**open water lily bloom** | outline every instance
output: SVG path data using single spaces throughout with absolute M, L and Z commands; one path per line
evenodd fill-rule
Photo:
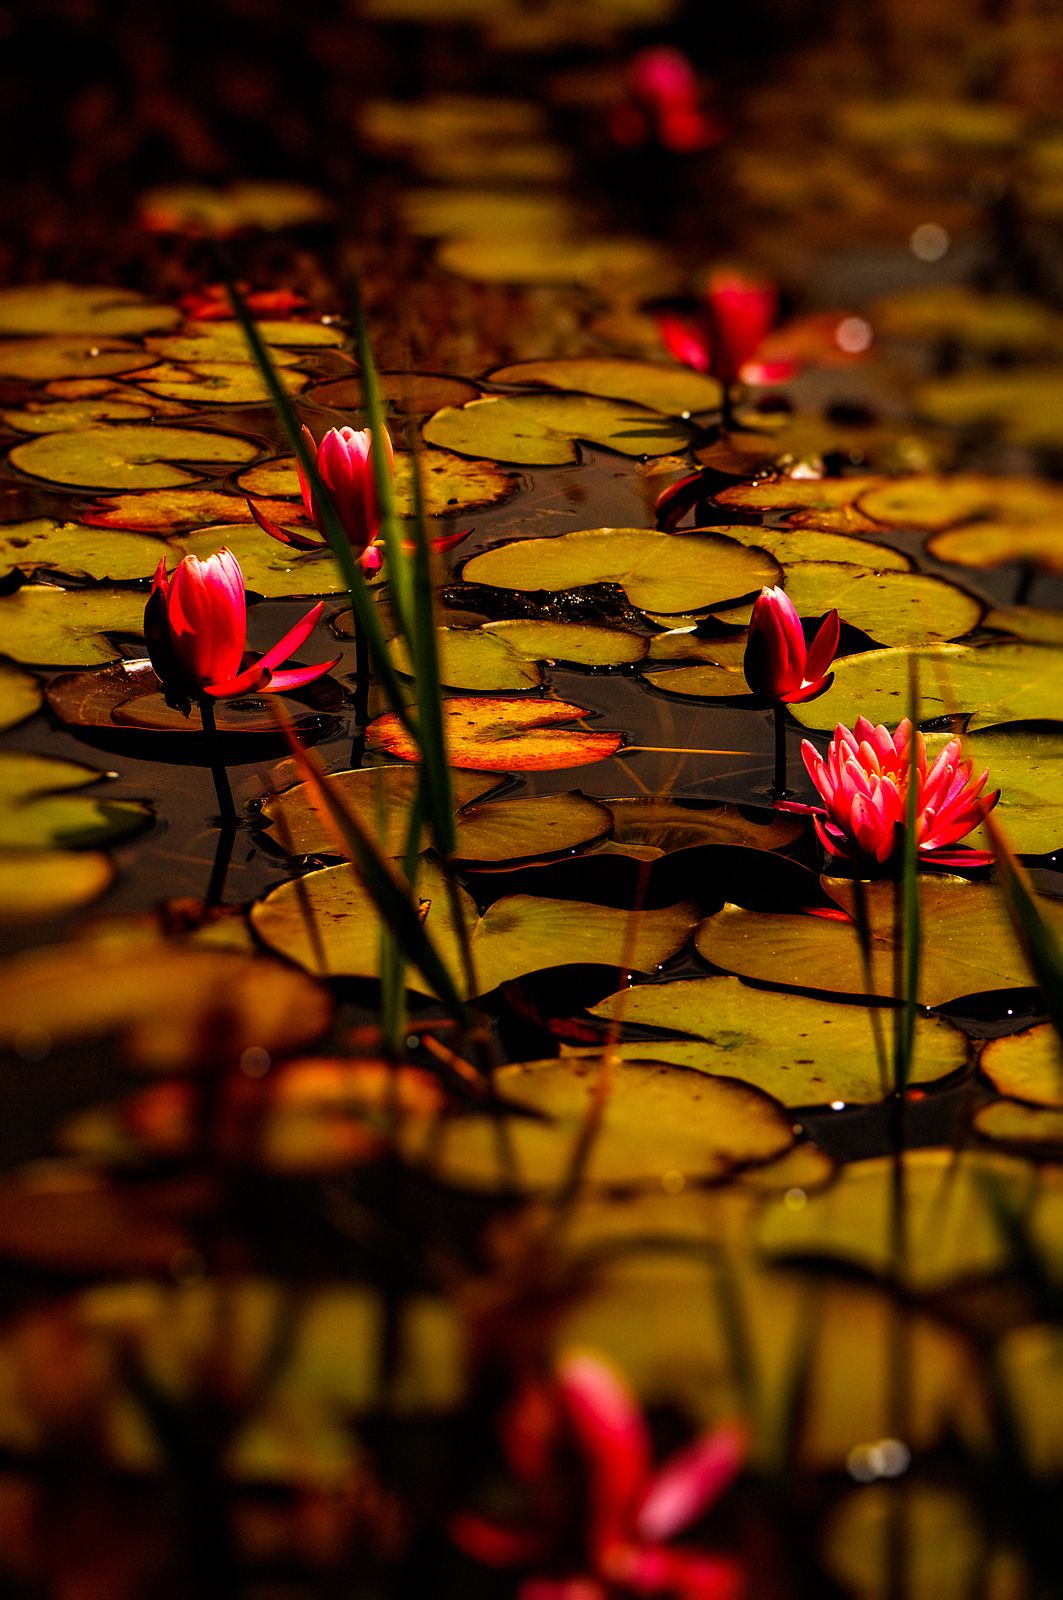
M 840 621 L 836 609 L 827 614 L 811 643 L 807 645 L 801 618 L 792 602 L 783 589 L 764 587 L 754 606 L 744 659 L 744 672 L 747 683 L 754 694 L 777 703 L 794 704 L 811 700 L 823 694 L 833 682 L 833 674 L 828 671 L 837 650 L 840 636 Z
M 162 686 L 167 703 L 188 714 L 193 700 L 235 698 L 253 690 L 277 693 L 293 690 L 315 681 L 336 666 L 341 658 L 311 666 L 283 669 L 283 664 L 308 639 L 322 614 L 323 602 L 317 604 L 275 645 L 245 669 L 243 664 L 246 647 L 246 601 L 243 575 L 236 557 L 225 548 L 205 559 L 186 555 L 169 577 L 165 558 L 158 562 L 145 612 L 145 636 L 151 664 Z
M 502 1442 L 511 1468 L 526 1490 L 530 1513 L 527 1521 L 509 1525 L 469 1511 L 452 1518 L 451 1537 L 466 1554 L 487 1565 L 538 1568 L 518 1587 L 518 1600 L 609 1600 L 622 1596 L 649 1595 L 678 1600 L 738 1600 L 743 1591 L 742 1569 L 734 1558 L 696 1547 L 671 1542 L 720 1498 L 740 1472 L 746 1449 L 745 1430 L 730 1424 L 702 1436 L 654 1469 L 646 1421 L 616 1374 L 596 1357 L 581 1355 L 563 1360 L 554 1386 L 527 1386 L 503 1421 Z M 561 1458 L 574 1444 L 585 1473 L 584 1519 L 574 1543 L 583 1559 L 566 1561 L 565 1521 L 572 1503 L 558 1491 Z
M 893 734 L 861 716 L 852 731 L 838 724 L 825 759 L 807 739 L 801 748 L 805 766 L 824 803 L 822 808 L 788 804 L 782 809 L 811 812 L 819 838 L 830 854 L 858 865 L 884 865 L 898 847 L 905 821 L 914 742 L 914 772 L 918 787 L 915 814 L 917 853 L 922 862 L 944 866 L 987 865 L 993 858 L 991 852 L 952 848 L 983 821 L 999 800 L 999 790 L 985 793 L 989 769 L 975 777 L 972 760 L 963 758 L 960 740 L 950 739 L 928 766 L 924 736 L 905 718 Z

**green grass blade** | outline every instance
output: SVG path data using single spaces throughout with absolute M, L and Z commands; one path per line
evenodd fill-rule
M 915 1047 L 922 932 L 918 879 L 918 777 L 915 756 L 916 731 L 919 725 L 919 691 L 917 662 L 913 656 L 910 661 L 909 700 L 908 714 L 912 731 L 909 753 L 909 772 L 898 884 L 898 904 L 900 932 L 897 994 L 901 1004 L 896 1020 L 894 1042 L 893 1085 L 896 1095 L 903 1095 L 910 1081 Z
M 1050 1020 L 1057 1033 L 1063 1040 L 1063 950 L 1058 937 L 1042 915 L 1029 876 L 1018 860 L 995 818 L 990 814 L 983 823 L 996 858 L 997 877 L 1011 922 L 1024 949 L 1031 972 L 1040 988 Z

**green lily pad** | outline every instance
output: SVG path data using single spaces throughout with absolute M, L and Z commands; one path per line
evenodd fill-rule
M 583 1182 L 589 1185 L 660 1186 L 663 1174 L 679 1174 L 680 1181 L 720 1177 L 745 1162 L 765 1160 L 786 1150 L 794 1140 L 789 1120 L 774 1101 L 745 1085 L 713 1079 L 662 1064 L 614 1062 L 610 1068 L 610 1086 L 599 1128 L 589 1152 Z M 495 1089 L 506 1101 L 534 1114 L 504 1121 L 487 1116 L 442 1119 L 434 1125 L 408 1128 L 400 1142 L 406 1159 L 424 1166 L 438 1180 L 463 1188 L 496 1190 L 541 1189 L 560 1184 L 570 1169 L 574 1150 L 591 1108 L 601 1068 L 596 1060 L 569 1058 L 505 1066 L 494 1074 Z
M 42 704 L 42 690 L 36 678 L 5 662 L 0 661 L 0 731 L 13 727 L 35 714 Z
M 1058 1155 L 1063 1143 L 1063 1109 L 1024 1105 L 1010 1100 L 1000 1099 L 979 1107 L 972 1120 L 974 1129 L 980 1137 L 1003 1145 L 1012 1146 L 1035 1155 L 1045 1154 Z
M 517 474 L 506 472 L 490 461 L 469 461 L 443 450 L 426 449 L 420 457 L 425 512 L 429 516 L 450 516 L 502 503 L 513 495 L 521 485 Z M 301 494 L 293 456 L 283 456 L 263 463 L 240 475 L 237 483 L 247 494 L 299 498 Z M 411 517 L 414 513 L 412 482 L 413 462 L 409 455 L 398 453 L 396 457 L 395 485 L 397 511 L 401 517 Z M 284 525 L 292 525 L 301 519 L 286 515 L 283 506 L 277 519 Z
M 152 337 L 145 341 L 147 347 L 167 361 L 252 361 L 247 340 L 240 325 L 236 321 L 212 320 L 203 322 L 187 321 L 178 333 L 162 337 Z M 301 358 L 290 352 L 310 349 L 343 347 L 345 336 L 341 328 L 321 322 L 290 320 L 255 320 L 258 333 L 270 351 L 275 365 L 286 365 Z
M 481 629 L 439 628 L 437 632 L 441 682 L 449 687 L 496 692 L 524 690 L 541 686 L 544 677 L 536 664 L 509 648 L 506 642 Z M 397 671 L 408 676 L 413 675 L 410 660 L 404 641 L 392 638 L 388 644 L 389 654 Z
M 734 665 L 726 662 L 707 662 L 689 667 L 668 665 L 657 668 L 644 668 L 641 675 L 646 682 L 656 689 L 666 693 L 701 699 L 735 699 L 752 698 L 740 664 Z M 715 654 L 718 641 L 704 640 L 699 654 Z
M 729 486 L 714 496 L 717 505 L 744 511 L 776 512 L 786 511 L 791 514 L 786 520 L 791 525 L 850 534 L 880 531 L 880 526 L 858 508 L 859 497 L 872 488 L 889 481 L 876 476 L 862 475 L 837 478 L 772 478 Z
M 459 813 L 455 858 L 463 862 L 495 865 L 567 854 L 586 847 L 607 834 L 613 825 L 610 807 L 577 791 L 569 793 L 516 797 L 505 800 L 468 805 Z
M 1031 643 L 1058 646 L 1063 646 L 1063 613 L 1043 608 L 1024 606 L 992 608 L 984 617 L 983 626 Z
M 707 845 L 729 845 L 750 846 L 767 851 L 783 847 L 797 837 L 804 825 L 801 818 L 777 812 L 765 812 L 746 817 L 736 806 L 716 804 L 684 804 L 662 797 L 610 799 L 606 801 L 613 814 L 613 846 L 640 851 L 648 859 L 679 850 Z
M 989 1040 L 983 1049 L 979 1064 L 981 1069 L 1001 1094 L 1041 1107 L 1063 1108 L 1063 1057 L 1058 1036 L 1050 1024 L 1044 1023 L 1017 1033 Z
M 78 430 L 100 423 L 119 422 L 151 422 L 152 413 L 149 403 L 138 404 L 124 399 L 103 396 L 96 398 L 58 400 L 47 403 L 32 401 L 21 409 L 0 411 L 0 418 L 6 426 L 22 433 L 39 434 Z
M 682 904 L 659 910 L 624 913 L 608 907 L 522 895 L 499 899 L 479 918 L 472 898 L 458 891 L 471 942 L 479 994 L 486 994 L 503 982 L 557 965 L 585 963 L 650 971 L 678 952 L 688 937 L 695 915 L 693 907 Z M 296 881 L 281 884 L 253 906 L 252 926 L 263 943 L 316 975 L 373 978 L 379 974 L 379 926 L 373 903 L 354 869 L 346 863 L 310 873 Z M 425 928 L 462 990 L 459 944 L 450 901 L 440 870 L 429 861 L 422 863 L 415 890 L 425 909 Z M 429 992 L 419 972 L 407 971 L 407 986 L 421 993 Z
M 1017 523 L 1001 522 L 982 522 L 940 533 L 928 542 L 928 549 L 938 559 L 974 569 L 990 569 L 1013 562 L 1027 563 L 1054 574 L 1063 573 L 1063 551 L 1060 546 L 1060 521 L 1058 515 L 1050 519 Z
M 434 414 L 422 427 L 427 441 L 464 455 L 520 465 L 562 465 L 580 460 L 579 441 L 634 457 L 659 456 L 684 451 L 691 438 L 686 424 L 633 402 L 570 394 L 534 394 L 530 395 L 482 397 L 459 408 L 446 407 Z
M 148 577 L 166 548 L 161 543 L 138 533 L 105 530 L 43 517 L 24 522 L 0 525 L 0 572 L 47 570 L 70 576 L 106 580 L 134 580 Z
M 503 641 L 508 649 L 528 660 L 571 663 L 594 668 L 613 668 L 636 663 L 644 658 L 649 648 L 650 637 L 625 630 L 587 623 L 571 623 L 531 619 L 513 619 L 484 624 L 481 631 L 486 635 Z
M 695 941 L 703 958 L 726 971 L 781 988 L 797 987 L 842 994 L 867 995 L 869 991 L 855 925 L 813 915 L 754 912 L 731 905 L 700 923 Z M 918 998 L 923 1006 L 939 1006 L 966 995 L 1029 985 L 1032 981 L 1024 955 L 1013 933 L 1000 893 L 995 886 L 936 877 L 920 881 L 923 942 Z M 872 932 L 872 993 L 888 998 L 894 995 L 896 949 L 892 885 L 881 881 L 866 886 Z M 1043 916 L 1057 932 L 1063 933 L 1063 905 L 1047 899 L 1038 902 Z M 851 889 L 840 880 L 830 880 L 831 892 L 850 910 Z
M 574 358 L 522 362 L 496 369 L 488 376 L 496 384 L 548 388 L 633 402 L 668 415 L 681 417 L 716 410 L 721 404 L 721 388 L 718 381 L 678 366 L 601 357 L 580 359 Z
M 1004 725 L 970 734 L 965 742 L 965 753 L 973 758 L 976 772 L 989 767 L 991 788 L 1000 788 L 1001 796 L 995 815 L 1013 849 L 1024 854 L 1043 854 L 1063 845 L 1063 807 L 1060 802 L 1063 779 L 1063 726 L 1032 727 L 1020 725 Z M 970 839 L 984 849 L 990 847 L 981 831 Z
M 490 623 L 478 628 L 443 627 L 437 630 L 443 684 L 452 687 L 496 692 L 521 690 L 542 685 L 544 675 L 536 662 L 560 660 L 595 667 L 615 667 L 635 662 L 645 655 L 650 640 L 645 636 L 591 624 L 528 620 Z M 408 652 L 400 639 L 388 643 L 395 668 L 406 676 L 411 674 Z
M 891 1086 L 879 1073 L 875 1029 L 867 1008 L 829 1003 L 799 995 L 754 993 L 736 978 L 707 978 L 652 984 L 624 990 L 591 1008 L 592 1015 L 698 1037 L 698 1043 L 685 1058 L 686 1065 L 702 1072 L 725 1075 L 752 1083 L 788 1106 L 809 1106 L 835 1102 L 863 1104 L 883 1099 Z M 932 1082 L 964 1067 L 967 1057 L 965 1037 L 942 1020 L 919 1017 L 911 1081 Z M 638 1043 L 644 1059 L 656 1059 L 657 1040 Z
M 1058 348 L 1061 332 L 1059 320 L 1045 303 L 1020 295 L 988 293 L 966 284 L 944 284 L 922 287 L 883 297 L 872 302 L 869 313 L 878 335 L 929 342 L 954 341 L 970 349 L 987 352 L 1012 351 L 1041 355 L 1050 346 Z
M 0 1049 L 15 1050 L 29 1037 L 46 1050 L 112 1037 L 121 1041 L 123 1059 L 140 1070 L 155 1071 L 199 1070 L 212 1062 L 205 1040 L 223 1040 L 224 1060 L 236 1062 L 247 1049 L 283 1056 L 321 1037 L 331 1020 L 333 1007 L 327 990 L 303 973 L 257 955 L 252 957 L 219 948 L 196 947 L 154 937 L 139 921 L 125 932 L 28 951 L 0 964 Z M 160 1005 L 158 985 L 149 977 L 164 972 L 167 987 L 182 998 L 179 1005 Z
M 4 653 L 19 662 L 49 666 L 96 666 L 116 660 L 120 653 L 105 636 L 114 633 L 142 636 L 145 596 L 111 589 L 79 591 L 44 585 L 25 585 L 14 593 L 0 598 L 0 636 Z
M 7 335 L 73 334 L 132 337 L 174 326 L 181 321 L 181 313 L 176 307 L 154 304 L 135 291 L 111 286 L 87 286 L 61 282 L 12 286 L 0 291 L 0 333 Z
M 10 851 L 97 847 L 147 827 L 153 817 L 149 807 L 141 802 L 108 800 L 73 792 L 95 784 L 109 774 L 84 765 L 23 751 L 1 750 L 0 755 L 0 849 Z
M 69 431 L 41 436 L 16 446 L 10 453 L 10 463 L 29 476 L 65 485 L 114 490 L 165 488 L 193 482 L 205 474 L 186 470 L 175 463 L 234 464 L 252 460 L 260 448 L 253 441 L 233 435 L 182 428 L 130 425 Z
M 1007 441 L 1030 448 L 1055 448 L 1063 444 L 1063 368 L 1028 367 L 1018 371 L 967 371 L 925 382 L 917 388 L 912 401 L 920 415 L 940 424 L 961 427 L 984 424 L 996 427 Z
M 419 775 L 411 766 L 397 764 L 330 773 L 330 784 L 348 809 L 352 811 L 386 856 L 399 857 L 406 848 L 407 818 L 420 782 Z M 332 835 L 324 826 L 310 798 L 306 785 L 301 783 L 265 797 L 261 809 L 262 822 L 285 851 L 294 856 L 340 854 Z M 494 775 L 455 771 L 452 776 L 455 803 L 460 809 L 497 787 L 500 780 Z M 427 830 L 422 833 L 422 844 L 428 844 Z
M 526 592 L 562 592 L 597 583 L 620 584 L 633 607 L 661 614 L 703 608 L 777 582 L 781 571 L 771 555 L 718 534 L 667 534 L 645 529 L 604 529 L 575 531 L 555 537 L 520 540 L 475 554 L 463 567 L 464 581 Z
M 27 849 L 0 859 L 0 924 L 15 925 L 53 920 L 80 909 L 98 899 L 109 888 L 115 877 L 115 866 L 110 856 L 100 851 L 85 851 L 74 856 L 65 850 Z M 0 832 L 4 827 L 5 813 L 0 803 Z
M 911 572 L 913 565 L 911 559 L 902 552 L 884 544 L 833 532 L 814 529 L 778 529 L 771 527 L 728 524 L 697 530 L 722 534 L 734 540 L 769 551 L 789 571 L 808 562 L 853 565 L 878 572 L 889 571 Z
M 943 474 L 919 473 L 895 480 L 881 482 L 858 496 L 858 507 L 869 517 L 886 526 L 938 533 L 973 520 L 1010 521 L 1038 521 L 1063 514 L 1063 492 L 1055 484 L 1030 478 L 981 475 L 971 473 Z
M 346 586 L 330 549 L 299 552 L 264 533 L 255 523 L 242 523 L 210 527 L 181 535 L 171 543 L 175 561 L 188 552 L 204 558 L 224 547 L 229 549 L 239 562 L 243 573 L 246 589 L 267 599 L 281 599 L 346 593 Z
M 944 643 L 922 649 L 884 649 L 840 659 L 834 663 L 835 679 L 829 697 L 790 708 L 792 714 L 807 727 L 825 727 L 840 721 L 850 727 L 859 715 L 893 727 L 908 713 L 909 660 L 914 655 L 918 663 L 921 722 L 969 712 L 971 727 L 1018 721 L 1054 720 L 1060 716 L 1058 685 L 1063 667 L 1061 652 L 1027 643 L 1000 642 L 977 646 Z
M 1005 1333 L 998 1346 L 998 1370 L 1022 1441 L 1024 1461 L 1038 1478 L 1056 1480 L 1063 1465 L 1063 1445 L 1061 1377 L 1063 1373 L 1063 1337 L 1057 1323 L 1032 1322 Z
M 808 1197 L 807 1205 L 795 1211 L 778 1202 L 762 1212 L 758 1242 L 770 1257 L 823 1257 L 856 1265 L 924 1292 L 1003 1270 L 1012 1260 L 1011 1242 L 996 1208 L 997 1197 L 1025 1212 L 1040 1242 L 1063 1217 L 1063 1188 L 1039 1189 L 1036 1170 L 1027 1162 L 994 1153 L 962 1153 L 941 1149 L 916 1149 L 903 1156 L 904 1198 L 908 1247 L 903 1262 L 896 1259 L 893 1240 L 894 1158 L 880 1157 L 845 1165 L 832 1186 Z M 1057 1261 L 1061 1255 L 1058 1230 L 1052 1248 Z
M 459 236 L 444 240 L 437 249 L 436 260 L 445 271 L 476 282 L 536 285 L 586 285 L 632 288 L 643 284 L 663 293 L 666 281 L 662 276 L 663 259 L 661 250 L 643 239 L 605 236 L 545 236 L 536 238 L 530 250 L 527 237 L 490 233 Z
M 119 372 L 137 372 L 154 364 L 155 356 L 124 339 L 95 339 L 86 335 L 66 334 L 52 339 L 5 339 L 0 346 L 0 378 L 17 378 L 26 383 L 40 383 L 53 378 L 91 378 L 112 377 Z
M 623 734 L 607 730 L 563 728 L 564 723 L 587 715 L 585 708 L 565 701 L 454 696 L 443 702 L 443 722 L 450 765 L 459 769 L 501 772 L 550 771 L 591 764 L 614 755 L 623 743 Z M 419 761 L 419 753 L 395 713 L 387 713 L 370 723 L 367 746 L 406 761 Z
M 162 398 L 199 403 L 248 405 L 265 403 L 271 399 L 270 391 L 261 373 L 250 362 L 200 360 L 193 362 L 159 362 L 139 380 L 139 387 Z M 278 376 L 286 393 L 299 396 L 310 381 L 308 374 L 280 367 Z
M 784 583 L 787 592 L 802 617 L 818 617 L 835 608 L 843 620 L 887 647 L 950 640 L 976 629 L 985 609 L 980 601 L 943 579 L 918 573 L 886 571 L 874 572 L 828 562 L 807 562 L 786 569 Z M 747 624 L 751 608 L 744 606 L 718 614 L 720 621 Z

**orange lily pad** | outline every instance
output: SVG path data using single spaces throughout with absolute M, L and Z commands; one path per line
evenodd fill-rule
M 89 526 L 166 534 L 179 529 L 216 524 L 253 523 L 244 495 L 226 493 L 213 488 L 187 488 L 175 487 L 116 494 L 92 500 L 82 512 L 83 521 Z M 262 513 L 277 522 L 292 522 L 292 507 L 289 501 L 276 499 L 255 499 Z
M 561 725 L 590 714 L 585 708 L 563 701 L 526 701 L 496 696 L 462 697 L 449 698 L 442 705 L 449 760 L 456 768 L 486 771 L 549 771 L 591 764 L 614 755 L 624 741 L 622 732 L 566 728 Z M 418 752 L 395 712 L 376 718 L 368 730 L 368 747 L 407 761 L 419 760 Z

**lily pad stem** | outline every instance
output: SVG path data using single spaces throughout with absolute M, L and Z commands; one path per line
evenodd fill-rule
M 786 713 L 782 702 L 776 702 L 773 708 L 774 722 L 774 773 L 772 789 L 772 798 L 777 801 L 787 798 L 790 792 L 787 788 L 787 756 Z
M 225 766 L 220 754 L 220 743 L 218 738 L 214 702 L 205 695 L 199 702 L 202 724 L 207 743 L 211 775 L 214 783 L 222 825 L 230 825 L 236 822 L 237 814 Z

